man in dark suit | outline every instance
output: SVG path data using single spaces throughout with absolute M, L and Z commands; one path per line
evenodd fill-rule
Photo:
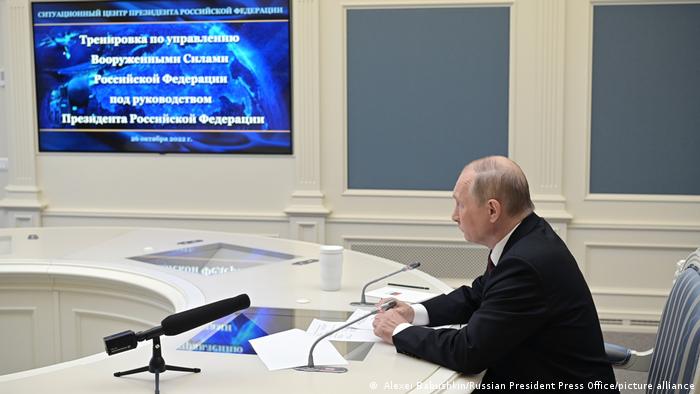
M 456 204 L 452 217 L 468 241 L 484 245 L 491 249 L 486 272 L 474 280 L 471 287 L 463 286 L 446 295 L 441 295 L 420 304 L 410 305 L 401 302 L 396 308 L 377 315 L 374 322 L 375 334 L 396 347 L 397 351 L 432 362 L 463 373 L 474 374 L 487 370 L 481 383 L 488 388 L 528 391 L 543 389 L 555 391 L 617 391 L 614 374 L 605 354 L 601 330 L 591 294 L 573 256 L 547 222 L 534 213 L 526 177 L 518 165 L 504 157 L 488 157 L 473 162 L 466 166 L 456 183 L 453 196 Z M 421 326 L 439 326 L 448 324 L 468 324 L 461 329 L 432 329 Z

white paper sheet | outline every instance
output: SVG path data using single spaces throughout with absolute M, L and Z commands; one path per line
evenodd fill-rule
M 355 325 L 344 329 L 328 337 L 329 340 L 351 342 L 380 342 L 382 339 L 374 335 L 373 330 L 350 328 Z M 317 319 L 314 319 L 307 329 L 307 333 L 317 337 L 325 334 L 333 330 L 346 323 L 347 322 L 330 322 Z M 371 326 L 371 322 L 374 316 L 371 316 L 365 320 L 370 320 L 370 328 Z M 368 312 L 364 311 L 364 315 Z
M 386 286 L 384 287 L 366 292 L 366 296 L 371 297 L 375 297 L 379 299 L 384 298 L 394 298 L 398 300 L 410 303 L 416 303 L 424 301 L 439 295 L 437 294 L 405 288 Z
M 373 315 L 360 321 L 350 326 L 351 328 L 368 330 L 373 331 L 373 322 L 376 315 Z M 351 322 L 349 321 L 355 320 L 361 317 L 372 311 L 367 309 L 356 309 L 351 316 L 346 319 L 346 322 Z
M 312 344 L 317 338 L 300 329 L 295 328 L 275 334 L 250 340 L 250 343 L 260 358 L 270 371 L 283 369 L 307 365 L 309 352 Z M 314 365 L 346 365 L 347 361 L 342 356 L 328 340 L 323 340 L 315 347 L 314 354 Z

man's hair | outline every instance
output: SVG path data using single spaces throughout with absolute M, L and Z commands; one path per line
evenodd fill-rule
M 504 157 L 490 156 L 472 162 L 464 168 L 474 170 L 475 175 L 470 190 L 473 195 L 481 205 L 491 198 L 498 200 L 504 207 L 505 212 L 512 217 L 524 213 L 528 213 L 534 210 L 534 205 L 530 197 L 528 182 L 522 169 L 514 162 Z

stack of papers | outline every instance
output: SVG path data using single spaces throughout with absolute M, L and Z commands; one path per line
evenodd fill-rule
M 356 342 L 380 342 L 382 339 L 374 335 L 372 322 L 376 316 L 372 315 L 328 337 L 329 340 L 337 341 Z M 358 309 L 344 322 L 332 322 L 314 319 L 308 328 L 306 333 L 319 337 L 337 328 L 370 312 L 370 310 L 364 310 Z
M 357 309 L 345 322 L 334 322 L 314 319 L 305 332 L 297 328 L 250 340 L 251 345 L 260 358 L 270 371 L 308 365 L 309 352 L 313 343 L 320 337 L 338 328 L 371 312 L 371 310 L 364 309 Z M 381 338 L 374 335 L 373 326 L 375 315 L 371 315 L 331 335 L 320 342 L 314 349 L 314 364 L 326 366 L 331 365 L 346 365 L 347 361 L 329 341 L 364 342 L 381 342 Z M 411 303 L 424 301 L 438 295 L 436 294 L 388 286 L 365 293 L 369 296 L 380 298 L 395 298 L 402 301 Z
M 299 329 L 293 329 L 248 341 L 266 366 L 271 371 L 308 365 L 309 352 L 313 343 L 320 337 L 351 321 L 356 320 L 372 311 L 358 309 L 344 322 L 332 322 L 316 319 L 312 321 L 306 332 Z M 380 342 L 380 338 L 374 335 L 372 323 L 374 319 L 374 314 L 328 337 L 316 345 L 313 355 L 315 365 L 344 365 L 348 363 L 329 341 L 368 342 Z
M 250 340 L 250 343 L 260 358 L 270 371 L 271 371 L 307 365 L 308 361 L 309 351 L 313 343 L 317 338 L 300 329 L 293 329 Z M 328 340 L 323 340 L 316 347 L 313 354 L 315 365 L 344 365 L 349 364 Z

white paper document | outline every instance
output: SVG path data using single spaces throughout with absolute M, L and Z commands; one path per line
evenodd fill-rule
M 267 367 L 271 371 L 307 365 L 309 352 L 312 344 L 317 338 L 300 329 L 296 328 L 259 338 L 253 339 L 249 341 L 259 357 Z M 344 365 L 349 364 L 328 340 L 323 340 L 315 347 L 313 355 L 315 365 L 323 366 L 330 365 Z
M 368 330 L 373 331 L 373 322 L 376 315 L 372 315 L 350 326 L 351 328 Z M 357 319 L 372 311 L 365 309 L 356 309 L 351 316 L 346 319 L 346 323 Z
M 373 315 L 368 318 L 329 336 L 328 339 L 334 341 L 357 342 L 380 342 L 382 339 L 374 335 L 371 323 L 374 317 Z M 319 337 L 333 330 L 346 323 L 347 322 L 330 322 L 317 319 L 314 319 L 307 329 L 307 333 Z M 369 327 L 372 329 L 358 328 L 352 328 L 368 320 L 369 322 Z M 366 315 L 367 311 L 360 311 L 365 313 Z
M 398 300 L 410 303 L 418 303 L 430 299 L 440 294 L 419 291 L 405 288 L 386 286 L 381 288 L 369 291 L 365 293 L 367 297 L 386 298 L 394 298 Z

